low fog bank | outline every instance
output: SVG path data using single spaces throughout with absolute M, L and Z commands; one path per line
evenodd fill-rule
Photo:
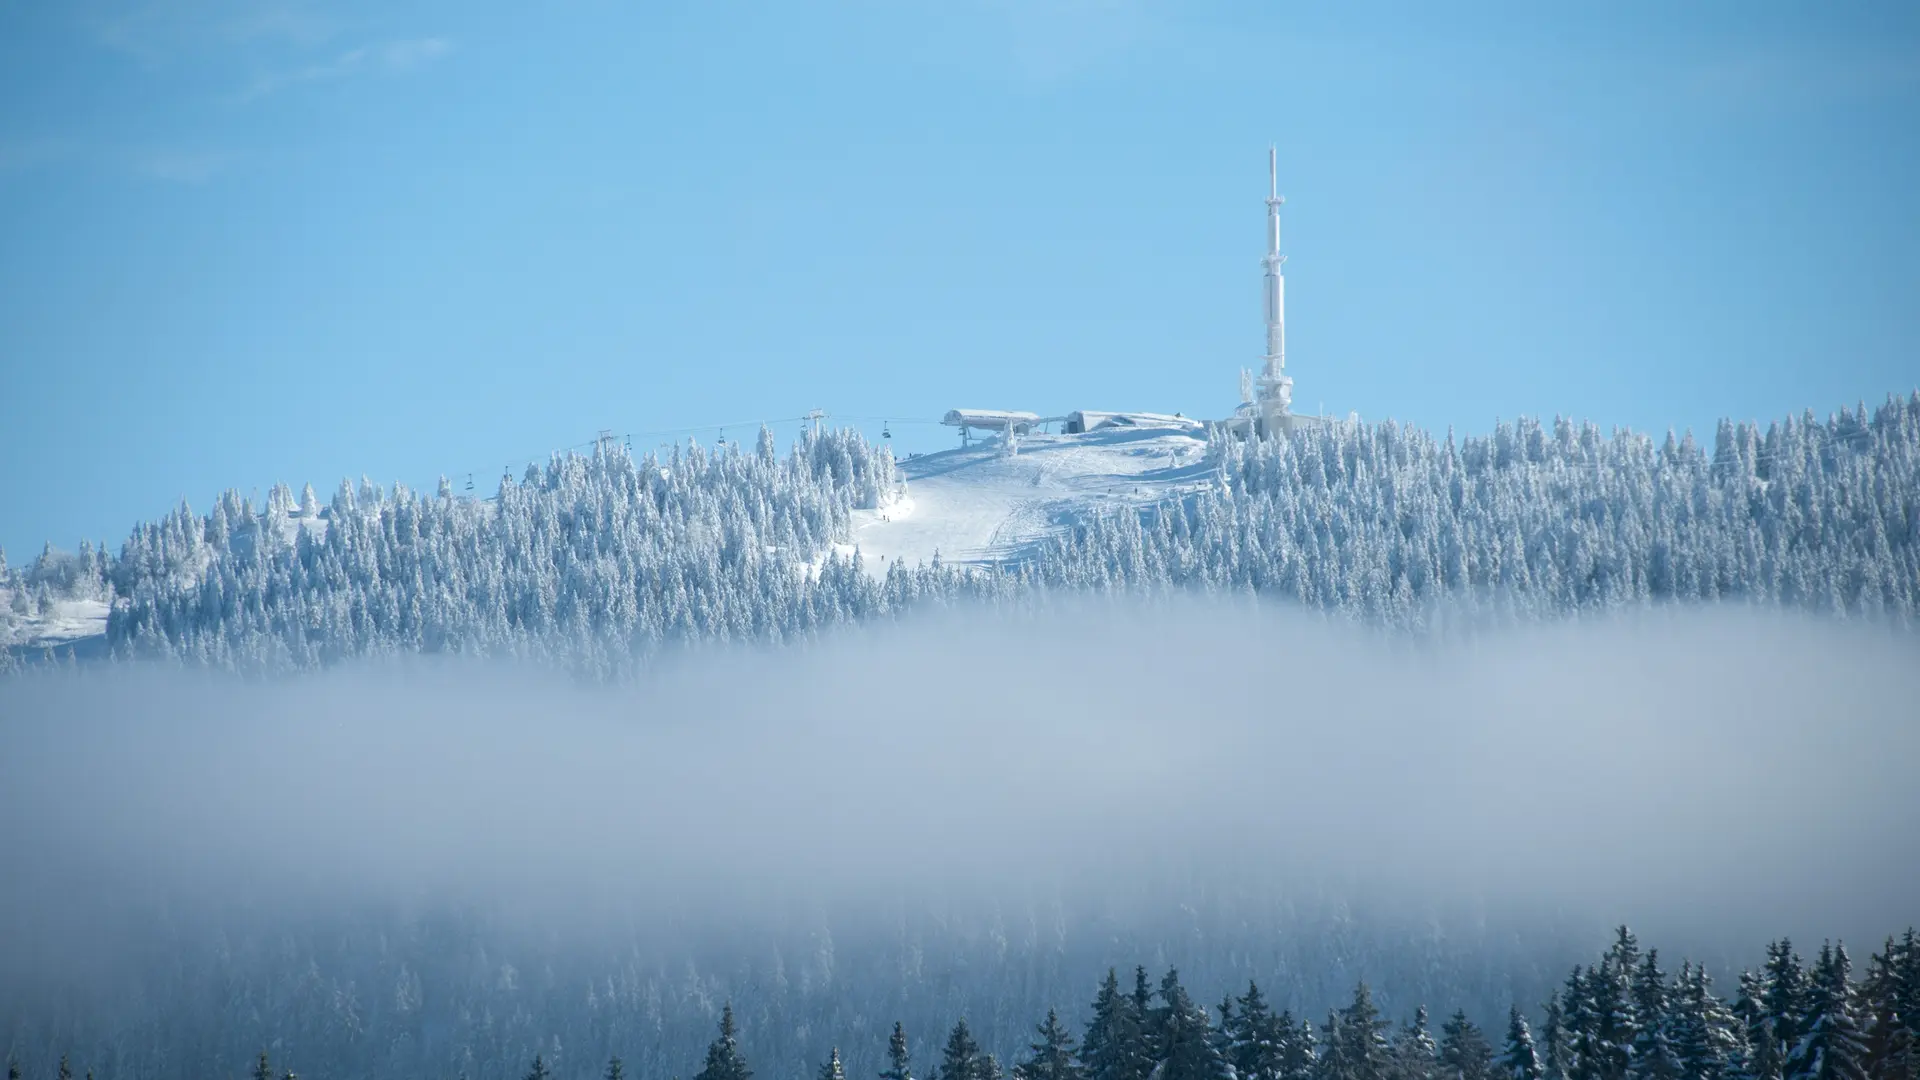
M 1629 921 L 1680 949 L 1754 948 L 1779 933 L 1876 939 L 1920 917 L 1919 644 L 1900 632 L 1738 610 L 1637 615 L 1445 644 L 1415 644 L 1275 608 L 1184 602 L 1062 604 L 1037 615 L 944 615 L 838 634 L 816 645 L 689 656 L 635 686 L 593 688 L 528 671 L 446 664 L 255 682 L 156 670 L 36 676 L 0 682 L 0 976 L 36 979 L 90 948 L 124 954 L 153 927 L 242 912 L 251 919 L 317 915 L 344 905 L 417 912 L 464 904 L 549 935 L 759 929 L 806 911 L 856 912 L 877 927 L 897 913 L 1012 905 L 1140 926 L 1200 901 L 1222 912 L 1286 895 L 1355 896 L 1372 908 L 1469 910 L 1483 921 L 1543 913 L 1577 924 Z

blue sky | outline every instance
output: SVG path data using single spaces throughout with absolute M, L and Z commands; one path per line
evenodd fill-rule
M 1147 0 L 820 0 L 813 2 L 304 3 L 299 0 L 0 0 L 0 541 L 13 561 L 88 538 L 112 544 L 183 497 L 203 511 L 219 490 L 311 481 L 324 497 L 343 475 L 429 486 L 442 472 L 489 489 L 501 470 L 594 435 L 794 416 L 815 405 L 843 417 L 891 417 L 902 449 L 945 448 L 950 432 L 918 423 L 951 407 L 1132 408 L 1223 415 L 1261 347 L 1259 285 L 1266 147 L 1278 143 L 1286 208 L 1290 365 L 1299 405 L 1482 432 L 1498 417 L 1563 413 L 1653 431 L 1877 400 L 1920 383 L 1920 6 L 1909 3 L 1160 3 Z

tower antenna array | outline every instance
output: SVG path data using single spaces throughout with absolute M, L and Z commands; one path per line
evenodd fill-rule
M 1268 250 L 1263 260 L 1266 331 L 1266 350 L 1260 375 L 1255 381 L 1256 401 L 1263 427 L 1270 432 L 1283 429 L 1290 413 L 1292 381 L 1285 373 L 1284 263 L 1286 258 L 1280 251 L 1280 209 L 1285 201 L 1277 189 L 1277 147 L 1270 146 L 1270 193 L 1266 201 L 1268 213 Z

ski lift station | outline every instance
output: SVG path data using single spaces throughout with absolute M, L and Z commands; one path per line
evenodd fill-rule
M 1204 421 L 1184 417 L 1180 414 L 1078 410 L 1059 416 L 1044 417 L 1032 412 L 971 409 L 954 409 L 945 414 L 942 424 L 961 429 L 963 441 L 969 441 L 974 430 L 1023 436 L 1038 428 L 1059 425 L 1063 434 L 1079 434 L 1108 429 L 1165 429 L 1203 434 L 1206 428 Z
M 1041 416 L 1030 412 L 970 409 L 954 409 L 945 414 L 942 424 L 960 428 L 963 441 L 969 440 L 974 430 L 1025 435 L 1044 421 Z
M 1119 428 L 1142 429 L 1150 428 L 1202 432 L 1205 427 L 1203 422 L 1185 417 L 1177 413 L 1171 415 L 1140 412 L 1103 412 L 1078 409 L 1064 417 L 1064 432 L 1068 434 L 1081 434 L 1094 431 Z

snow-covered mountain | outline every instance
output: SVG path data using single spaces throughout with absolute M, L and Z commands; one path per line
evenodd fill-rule
M 831 539 L 764 545 L 768 556 L 785 557 L 808 578 L 818 579 L 830 556 L 859 563 L 873 577 L 883 581 L 890 566 L 919 567 L 941 562 L 954 567 L 986 567 L 1019 557 L 1041 539 L 1056 536 L 1114 508 L 1138 508 L 1193 492 L 1215 480 L 1217 472 L 1208 462 L 1208 441 L 1195 429 L 1119 426 L 1079 435 L 1034 434 L 1018 438 L 1011 454 L 1003 440 L 992 437 L 952 451 L 913 456 L 898 464 L 894 480 L 879 482 L 849 505 L 845 522 Z M 214 558 L 232 558 L 248 529 L 235 523 L 257 517 L 260 535 L 271 535 L 270 548 L 294 550 L 302 543 L 324 546 L 334 520 L 371 513 L 409 497 L 401 491 L 388 495 L 364 483 L 327 506 L 276 487 L 260 514 L 243 507 L 237 493 L 229 492 L 203 532 L 229 536 L 227 551 L 216 557 L 209 545 L 181 541 L 172 547 L 195 550 L 190 566 L 174 568 L 179 584 L 201 577 Z M 27 602 L 31 590 L 24 580 L 17 586 L 26 613 L 0 625 L 0 641 L 24 655 L 40 650 L 101 649 L 105 645 L 112 587 L 103 578 L 99 588 L 71 596 L 57 587 L 43 605 Z M 435 501 L 460 506 L 455 515 L 476 523 L 497 520 L 502 500 L 456 497 L 444 486 Z M 679 461 L 636 463 L 635 468 L 669 480 L 676 469 L 706 469 L 714 458 L 695 450 Z M 545 473 L 532 469 L 515 487 L 538 484 Z M 139 547 L 154 535 L 147 525 L 129 542 Z M 0 586 L 0 609 L 11 596 Z M 576 459 L 583 468 L 595 467 L 591 459 Z M 829 443 L 858 437 L 837 434 Z
M 29 569 L 7 573 L 0 628 L 13 662 L 49 646 L 240 668 L 310 667 L 385 652 L 516 653 L 606 675 L 675 642 L 790 639 L 825 627 L 962 599 L 1021 600 L 1037 589 L 1251 591 L 1381 624 L 1422 627 L 1437 611 L 1522 620 L 1638 604 L 1738 601 L 1909 621 L 1920 613 L 1920 393 L 1815 419 L 1811 413 L 1761 427 L 1721 422 L 1710 454 L 1687 437 L 1655 438 L 1564 421 L 1500 424 L 1489 437 L 1456 440 L 1397 424 L 1341 423 L 1253 442 L 1177 428 L 1118 428 L 986 442 L 899 462 L 852 430 L 809 435 L 782 458 L 765 431 L 757 445 L 635 459 L 618 449 L 556 458 L 483 500 L 343 483 L 328 505 L 277 486 L 262 509 L 230 491 L 203 517 L 185 507 L 136 529 L 117 555 L 44 556 Z

